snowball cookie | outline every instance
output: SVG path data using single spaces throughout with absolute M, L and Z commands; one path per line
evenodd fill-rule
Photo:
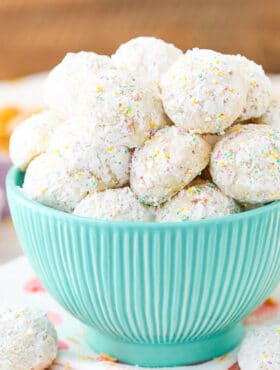
M 166 125 L 168 120 L 163 110 L 162 104 L 160 99 L 156 97 L 154 91 L 143 85 L 141 78 L 135 76 L 126 71 L 122 70 L 111 69 L 99 73 L 89 78 L 80 95 L 80 100 L 77 107 L 78 116 L 93 125 L 96 135 L 114 145 L 124 145 L 130 148 L 141 146 L 146 138 L 150 136 L 154 131 Z
M 173 221 L 177 222 L 181 221 L 198 220 L 215 217 L 225 216 L 231 214 L 238 213 L 240 209 L 233 199 L 229 198 L 224 194 L 211 182 L 199 180 L 195 182 L 187 188 L 182 190 L 169 201 L 157 210 L 156 221 L 163 222 Z
M 14 165 L 24 171 L 32 159 L 45 151 L 49 141 L 58 126 L 61 122 L 48 111 L 44 111 L 44 112 L 33 115 L 25 120 L 15 128 L 10 140 L 10 156 Z
M 98 192 L 90 194 L 84 199 L 80 203 L 75 209 L 74 214 L 80 216 L 103 220 L 128 221 L 153 221 L 154 217 L 152 210 L 140 203 L 135 197 L 129 187 L 126 187 L 118 189 L 110 189 L 103 192 Z
M 92 130 L 89 130 L 87 125 L 74 121 L 66 122 L 59 127 L 53 136 L 48 147 L 48 152 L 51 152 L 67 160 L 71 174 L 79 181 L 82 192 L 95 191 L 101 191 L 110 188 L 120 187 L 128 183 L 129 178 L 131 154 L 127 147 L 123 146 L 118 146 L 108 145 L 96 137 Z
M 44 153 L 33 160 L 28 167 L 26 172 L 22 191 L 26 196 L 47 206 L 66 212 L 71 212 L 76 206 L 87 194 L 81 191 L 81 182 L 79 178 L 78 179 L 71 173 L 66 160 L 52 153 Z
M 264 114 L 259 118 L 258 122 L 260 123 L 269 125 L 277 129 L 280 129 L 280 101 L 274 100 L 270 103 L 270 104 L 268 108 Z
M 235 121 L 242 111 L 246 101 L 248 87 L 240 71 L 240 68 L 231 57 L 211 50 L 197 49 L 186 51 L 186 54 L 177 60 L 163 76 L 160 83 L 162 94 L 162 98 L 165 110 L 169 117 L 175 124 L 195 133 L 221 133 Z
M 158 131 L 150 140 L 146 141 L 143 147 L 136 150 L 132 158 L 130 182 L 133 191 L 141 202 L 156 206 L 166 201 L 192 181 L 207 165 L 209 161 L 210 149 L 210 145 L 198 135 L 188 133 L 180 128 L 173 126 Z
M 268 369 L 274 370 L 280 369 L 280 326 L 269 326 L 265 327 L 258 328 L 248 332 L 247 335 L 241 345 L 238 355 L 238 360 L 239 366 L 241 370 L 261 370 Z
M 67 53 L 63 60 L 55 67 L 53 69 L 49 74 L 46 81 L 44 93 L 44 98 L 46 105 L 60 117 L 67 119 L 75 115 L 76 103 L 77 99 L 82 92 L 83 86 L 89 76 L 96 73 L 102 69 L 111 68 L 112 65 L 110 57 L 103 55 L 99 55 L 93 52 L 88 52 L 82 51 L 75 53 Z
M 237 55 L 233 55 L 232 57 L 240 66 L 243 77 L 247 84 L 248 88 L 247 99 L 242 111 L 238 118 L 238 121 L 248 120 L 247 119 L 260 117 L 264 113 L 268 107 L 271 100 L 271 83 L 269 79 L 266 75 L 261 65 L 259 65 L 243 56 Z
M 112 57 L 112 61 L 117 67 L 126 69 L 133 73 L 139 73 L 149 81 L 157 85 L 161 77 L 176 60 L 183 55 L 182 51 L 171 44 L 167 43 L 163 40 L 152 37 L 138 37 L 128 41 L 120 46 Z
M 237 125 L 230 129 L 228 133 L 215 146 L 211 157 L 210 170 L 213 180 L 224 193 L 242 203 L 265 203 L 280 199 L 280 131 L 265 125 L 247 124 L 249 125 Z
M 0 312 L 0 369 L 9 370 L 42 370 L 48 368 L 56 358 L 57 350 L 57 335 L 54 327 L 50 322 L 45 314 L 37 310 L 29 308 L 15 308 L 1 307 Z

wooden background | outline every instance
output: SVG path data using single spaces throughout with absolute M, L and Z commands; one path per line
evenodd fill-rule
M 16 77 L 27 73 L 45 70 L 50 68 L 60 60 L 66 51 L 87 50 L 94 50 L 100 53 L 112 53 L 120 43 L 138 35 L 153 35 L 174 43 L 179 47 L 186 49 L 194 46 L 211 48 L 222 51 L 235 53 L 240 52 L 264 65 L 265 69 L 270 72 L 280 72 L 280 0 L 134 0 L 0 0 L 0 78 Z

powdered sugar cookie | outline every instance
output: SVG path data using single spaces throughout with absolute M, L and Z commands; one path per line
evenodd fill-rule
M 124 145 L 130 148 L 141 146 L 145 140 L 147 138 L 158 129 L 164 126 L 169 122 L 163 110 L 162 104 L 160 100 L 151 89 L 147 88 L 140 79 L 123 70 L 112 69 L 103 71 L 88 79 L 87 84 L 83 88 L 77 107 L 77 112 L 83 120 L 94 126 L 95 134 L 102 139 L 113 145 Z
M 14 165 L 23 170 L 25 170 L 32 159 L 45 151 L 51 137 L 60 123 L 61 122 L 48 111 L 44 111 L 44 112 L 33 115 L 25 120 L 15 128 L 10 140 L 10 156 Z
M 52 207 L 67 212 L 71 212 L 76 206 L 87 194 L 82 192 L 81 187 L 81 179 L 72 174 L 68 164 L 66 160 L 52 153 L 44 153 L 33 160 L 28 167 L 25 176 L 22 191 L 26 196 L 47 206 Z
M 176 60 L 183 55 L 182 51 L 171 44 L 167 43 L 163 40 L 152 37 L 137 37 L 121 45 L 112 56 L 113 63 L 119 68 L 123 68 L 133 73 L 141 74 L 151 85 L 157 86 L 161 77 Z
M 51 365 L 55 358 L 57 353 L 57 335 L 55 329 L 48 319 L 46 315 L 37 310 L 29 308 L 12 308 L 2 307 L 0 310 L 0 368 L 7 370 L 42 370 L 47 368 Z
M 259 118 L 257 122 L 260 123 L 269 125 L 277 129 L 280 129 L 280 101 L 278 100 L 273 100 L 270 104 L 268 108 L 263 115 Z
M 262 66 L 259 65 L 243 56 L 235 55 L 231 57 L 240 65 L 240 69 L 246 82 L 248 86 L 248 90 L 246 102 L 241 113 L 238 118 L 239 121 L 241 121 L 259 117 L 265 112 L 268 107 L 271 100 L 271 83 L 268 77 L 266 76 Z
M 52 152 L 58 156 L 63 158 L 67 161 L 69 170 L 80 184 L 81 190 L 83 192 L 104 190 L 110 188 L 120 187 L 128 183 L 129 178 L 130 162 L 131 154 L 127 147 L 123 146 L 118 146 L 108 145 L 95 136 L 94 132 L 90 130 L 88 125 L 84 125 L 74 120 L 70 122 L 66 122 L 59 127 L 55 133 L 48 147 L 48 152 Z
M 74 214 L 85 217 L 90 217 L 95 219 L 106 220 L 133 221 L 153 221 L 154 217 L 152 210 L 140 203 L 134 196 L 129 187 L 107 190 L 103 192 L 97 192 L 89 195 L 84 199 L 81 202 L 75 209 Z
M 180 221 L 199 220 L 208 218 L 224 216 L 236 213 L 241 210 L 234 200 L 228 197 L 224 194 L 211 182 L 199 180 L 195 182 L 185 189 L 182 190 L 169 201 L 157 210 L 156 221 L 162 222 L 171 221 L 179 222 Z
M 246 337 L 242 343 L 238 355 L 238 362 L 241 370 L 261 370 L 280 369 L 280 326 L 269 326 L 255 329 L 248 332 Z
M 197 133 L 221 133 L 234 122 L 241 113 L 246 101 L 248 87 L 240 71 L 238 64 L 234 62 L 230 56 L 215 52 L 211 50 L 194 49 L 188 51 L 185 55 L 178 59 L 163 76 L 160 83 L 165 111 L 173 122 L 189 131 Z
M 158 131 L 150 140 L 146 141 L 143 147 L 136 150 L 132 158 L 131 173 L 130 179 L 131 187 L 138 198 L 144 203 L 154 205 L 158 205 L 166 201 L 192 181 L 208 164 L 210 152 L 210 146 L 198 135 L 188 133 L 182 129 L 172 126 Z
M 230 129 L 228 133 L 218 142 L 214 148 L 211 159 L 210 170 L 213 180 L 224 193 L 242 203 L 265 203 L 280 199 L 280 131 L 265 125 L 247 124 L 249 125 L 237 125 Z
M 82 92 L 82 87 L 89 77 L 103 69 L 112 68 L 111 59 L 107 56 L 103 55 L 99 55 L 93 52 L 88 52 L 82 51 L 75 53 L 67 53 L 61 62 L 50 72 L 46 81 L 44 96 L 46 105 L 60 117 L 64 119 L 72 118 L 75 114 L 77 100 Z

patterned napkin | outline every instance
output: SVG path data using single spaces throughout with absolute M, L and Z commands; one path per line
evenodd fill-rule
M 86 334 L 87 328 L 75 319 L 56 303 L 45 290 L 34 274 L 26 258 L 22 257 L 6 265 L 0 266 L 0 304 L 30 305 L 34 307 L 38 307 L 46 311 L 50 320 L 55 324 L 59 337 L 59 346 L 58 356 L 54 364 L 50 370 L 87 370 L 92 369 L 113 370 L 134 370 L 135 367 L 120 363 L 105 354 L 98 354 L 91 350 L 86 343 Z M 245 319 L 245 323 L 247 330 L 256 327 L 280 322 L 280 288 L 260 307 Z M 239 368 L 236 362 L 237 354 L 237 350 L 232 352 L 214 360 L 203 364 L 191 366 L 185 366 L 169 369 L 172 370 L 238 370 Z

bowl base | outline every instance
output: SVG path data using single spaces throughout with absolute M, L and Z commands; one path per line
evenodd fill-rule
M 125 363 L 147 367 L 163 367 L 185 365 L 200 363 L 223 355 L 233 349 L 239 344 L 243 337 L 244 329 L 240 322 L 220 332 L 206 338 L 195 341 L 184 342 L 172 344 L 146 344 L 126 342 L 120 340 L 106 335 L 90 328 L 87 335 L 87 342 L 96 352 L 106 354 Z

